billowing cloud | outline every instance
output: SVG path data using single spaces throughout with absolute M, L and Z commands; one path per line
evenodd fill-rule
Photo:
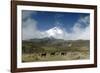
M 89 24 L 90 19 L 89 16 L 86 16 L 86 17 L 79 19 L 75 24 L 72 29 L 72 33 L 70 33 L 70 39 L 74 39 L 72 40 L 77 39 L 82 39 L 89 40 L 90 38 L 90 22 Z M 83 27 L 84 24 L 85 27 Z M 72 36 L 72 37 L 71 38 L 71 36 Z
M 58 27 L 57 26 L 50 29 L 44 31 L 40 31 L 37 27 L 37 25 L 38 21 L 34 20 L 36 19 L 30 18 L 31 13 L 29 12 L 26 13 L 22 13 L 24 14 L 23 17 L 24 18 L 28 18 L 24 21 L 22 21 L 22 39 L 25 40 L 29 39 L 38 38 L 51 37 L 51 36 L 57 39 L 73 40 L 84 39 L 85 40 L 89 40 L 90 38 L 90 25 L 89 20 L 90 22 L 89 16 L 86 16 L 79 19 L 74 25 L 71 29 L 71 32 L 68 32 L 64 29 L 66 28 L 62 28 Z M 83 27 L 84 24 L 85 27 Z

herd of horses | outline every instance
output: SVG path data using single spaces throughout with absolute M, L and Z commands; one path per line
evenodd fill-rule
M 61 56 L 65 56 L 69 53 L 67 52 L 53 52 L 49 53 L 43 52 L 45 53 L 40 53 L 39 56 L 44 57 L 45 57 L 49 54 L 51 56 L 55 56 L 60 55 Z M 80 59 L 81 58 L 80 55 L 77 54 L 80 54 L 77 52 L 70 52 L 70 55 L 73 56 L 78 55 L 77 57 L 74 59 Z
M 59 52 L 61 53 L 56 52 L 52 52 L 48 54 L 51 56 L 55 56 L 61 54 L 59 55 L 63 56 L 67 54 L 67 52 Z M 42 57 L 46 57 L 48 53 L 44 52 L 46 53 L 41 53 L 40 56 Z

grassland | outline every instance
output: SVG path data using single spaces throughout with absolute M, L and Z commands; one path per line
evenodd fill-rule
M 68 60 L 77 60 L 82 59 L 80 60 L 85 59 L 89 59 L 89 53 L 87 52 L 77 52 L 77 54 L 75 53 L 74 55 L 74 52 L 67 52 L 69 53 L 63 56 L 59 54 L 57 55 L 52 56 L 49 54 L 48 54 L 44 57 L 42 57 L 39 55 L 32 53 L 34 54 L 23 54 L 22 57 L 22 62 L 31 62 L 44 61 L 55 61 Z
M 47 39 L 35 39 L 24 41 L 22 43 L 23 47 L 22 45 L 22 62 L 33 62 L 48 61 L 54 61 L 69 60 L 78 60 L 89 59 L 89 55 L 90 57 L 89 52 L 90 54 L 89 50 L 90 52 L 89 44 L 89 40 L 77 40 L 73 41 L 71 40 L 67 41 L 60 39 L 49 39 L 45 38 Z M 55 54 L 52 54 L 53 53 Z

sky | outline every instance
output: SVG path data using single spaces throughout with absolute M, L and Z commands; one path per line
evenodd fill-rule
M 22 36 L 23 40 L 31 39 L 35 38 L 39 38 L 50 37 L 50 34 L 54 34 L 52 36 L 55 38 L 60 39 L 71 40 L 75 40 L 82 39 L 89 40 L 90 38 L 90 14 L 88 13 L 76 13 L 72 12 L 74 13 L 70 12 L 57 12 L 40 11 L 26 10 L 22 10 Z M 56 28 L 56 29 L 53 28 L 57 27 Z M 60 34 L 59 32 L 60 30 Z M 57 31 L 54 31 L 55 30 Z

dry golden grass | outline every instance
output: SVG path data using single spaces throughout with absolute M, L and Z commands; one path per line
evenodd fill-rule
M 23 54 L 22 57 L 22 62 L 35 62 L 39 61 L 37 62 L 42 61 L 54 61 L 67 60 L 76 60 L 89 59 L 89 52 L 88 51 L 84 51 L 82 52 L 67 52 L 67 54 L 65 55 L 61 55 L 60 53 L 56 55 L 52 55 L 52 57 L 49 53 L 47 54 L 45 55 L 47 56 L 42 56 L 37 53 L 36 55 L 36 53 L 30 54 Z

